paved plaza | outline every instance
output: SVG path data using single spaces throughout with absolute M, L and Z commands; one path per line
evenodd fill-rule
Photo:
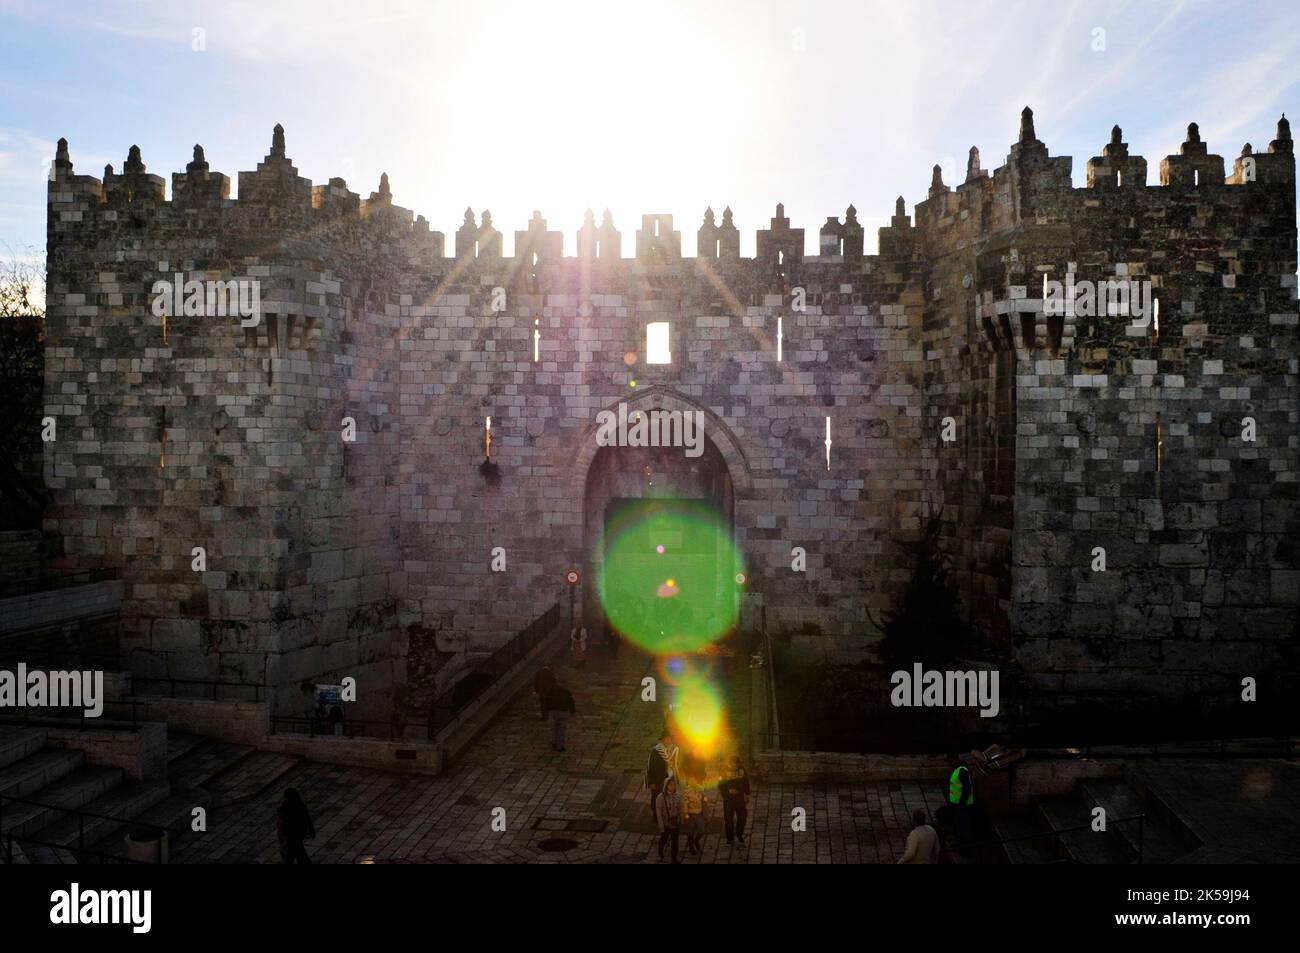
M 556 667 L 575 697 L 578 710 L 570 725 L 567 752 L 553 753 L 531 692 L 516 700 L 445 775 L 434 778 L 302 762 L 285 765 L 280 754 L 244 760 L 218 779 L 223 790 L 237 795 L 212 811 L 207 833 L 186 836 L 174 849 L 172 862 L 278 862 L 274 812 L 284 787 L 295 786 L 312 812 L 318 836 L 307 845 L 313 861 L 328 863 L 474 863 L 563 862 L 658 863 L 657 837 L 642 776 L 649 749 L 664 721 L 660 704 L 640 701 L 641 678 L 652 671 L 649 657 L 626 649 L 615 660 L 599 647 L 580 672 L 565 664 Z M 903 852 L 910 812 L 921 806 L 932 812 L 942 804 L 939 784 L 865 783 L 768 784 L 754 781 L 747 846 L 728 847 L 723 839 L 720 804 L 711 799 L 703 856 L 681 855 L 686 863 L 891 863 Z M 791 831 L 791 812 L 797 806 L 807 810 L 807 831 Z M 506 830 L 492 830 L 492 810 L 505 810 Z M 270 785 L 258 784 L 277 761 L 284 770 Z M 744 734 L 743 720 L 732 718 L 733 731 Z M 183 776 L 187 759 L 175 763 Z

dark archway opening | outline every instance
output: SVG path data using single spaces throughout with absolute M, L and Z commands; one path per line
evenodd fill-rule
M 729 545 L 734 538 L 735 491 L 727 464 L 715 445 L 705 437 L 701 455 L 689 458 L 683 448 L 656 448 L 606 447 L 598 451 L 589 468 L 584 496 L 584 552 L 586 561 L 581 610 L 590 635 L 609 639 L 611 627 L 601 605 L 597 589 L 612 534 L 624 526 L 634 526 L 653 514 L 708 511 Z M 711 561 L 727 559 L 726 552 L 690 552 L 690 558 L 698 561 L 706 574 Z M 653 541 L 646 539 L 644 569 L 648 579 L 655 574 Z M 720 601 L 737 597 L 736 589 L 719 583 L 713 597 Z M 623 568 L 624 575 L 637 573 L 638 565 Z

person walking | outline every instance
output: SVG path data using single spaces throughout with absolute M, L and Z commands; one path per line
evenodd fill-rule
M 556 751 L 562 752 L 566 750 L 566 737 L 569 718 L 576 710 L 573 696 L 557 677 L 546 697 L 545 706 L 550 718 L 551 747 Z
M 685 781 L 682 789 L 683 797 L 684 827 L 686 831 L 688 852 L 692 855 L 702 854 L 703 850 L 702 844 L 705 831 L 705 816 L 708 806 L 708 799 L 705 794 L 701 778 L 697 775 Z
M 722 802 L 725 838 L 728 845 L 733 844 L 733 835 L 743 846 L 745 842 L 744 835 L 747 822 L 747 804 L 751 791 L 749 778 L 739 756 L 733 756 L 726 774 L 719 780 L 719 792 Z
M 668 754 L 667 747 L 672 743 L 670 734 L 665 729 L 660 739 L 650 750 L 645 773 L 645 783 L 650 792 L 651 817 L 658 821 L 656 802 L 663 789 L 665 781 L 671 776 L 672 772 L 668 763 Z
M 540 720 L 546 721 L 547 717 L 547 699 L 550 691 L 556 683 L 556 678 L 550 666 L 546 665 L 535 674 L 533 685 L 533 689 L 538 697 L 540 712 Z
M 284 791 L 283 798 L 276 811 L 277 833 L 282 864 L 310 864 L 311 862 L 305 851 L 303 840 L 314 839 L 316 833 L 308 811 L 295 788 L 289 787 Z
M 950 771 L 945 808 L 940 809 L 945 826 L 950 825 L 955 828 L 956 848 L 960 853 L 971 843 L 973 836 L 973 817 L 974 801 L 973 782 L 970 771 L 957 754 L 953 753 L 948 755 L 947 760 Z
M 939 838 L 936 829 L 929 823 L 926 811 L 919 809 L 912 814 L 913 827 L 907 836 L 904 855 L 896 862 L 900 864 L 938 864 L 940 860 Z
M 675 864 L 679 863 L 679 838 L 684 816 L 684 806 L 682 796 L 678 789 L 678 781 L 670 776 L 665 783 L 663 791 L 657 799 L 657 819 L 660 831 L 658 848 L 659 860 L 663 860 L 665 847 L 671 842 L 671 862 Z
M 586 663 L 587 643 L 587 632 L 584 626 L 578 626 L 571 629 L 570 646 L 572 659 L 575 669 L 582 669 Z
M 668 768 L 671 777 L 681 780 L 681 769 L 680 764 L 681 752 L 670 731 L 666 728 L 660 742 L 664 746 L 663 756 Z

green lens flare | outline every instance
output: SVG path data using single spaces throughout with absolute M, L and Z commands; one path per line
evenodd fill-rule
M 683 501 L 638 501 L 608 523 L 605 559 L 597 578 L 597 591 L 608 620 L 616 629 L 639 646 L 657 654 L 696 652 L 733 629 L 737 619 L 739 588 L 734 580 L 744 567 L 728 530 L 715 512 L 706 505 Z

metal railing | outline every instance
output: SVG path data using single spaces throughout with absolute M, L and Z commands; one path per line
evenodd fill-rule
M 0 855 L 5 865 L 14 865 L 14 849 L 17 844 L 20 850 L 23 845 L 28 845 L 58 850 L 63 850 L 73 854 L 78 864 L 96 863 L 101 864 L 141 864 L 146 865 L 150 862 L 113 854 L 81 848 L 72 848 L 67 846 L 6 833 L 0 836 L 3 846 Z
M 123 730 L 138 731 L 140 724 L 138 710 L 142 703 L 135 701 L 104 701 L 101 716 L 88 716 L 84 707 L 49 706 L 0 709 L 0 724 L 17 725 L 32 727 L 75 728 L 79 730 Z
M 53 804 L 22 797 L 0 794 L 0 831 L 4 831 L 5 804 L 25 805 L 57 812 L 61 815 L 76 817 L 78 822 L 78 834 L 76 846 L 42 841 L 5 831 L 2 836 L 7 838 L 6 850 L 7 862 L 12 864 L 12 845 L 15 840 L 20 844 L 29 843 L 45 847 L 106 858 L 113 862 L 133 863 L 137 861 L 88 849 L 85 845 L 86 821 L 108 821 L 116 828 L 126 827 L 145 830 L 174 839 L 179 834 L 165 826 Z M 44 824 L 45 829 L 51 824 Z
M 262 702 L 265 689 L 263 684 L 235 681 L 176 678 L 164 676 L 138 676 L 133 674 L 131 681 L 133 693 L 144 695 L 156 693 L 141 686 L 167 686 L 167 692 L 163 697 L 182 699 L 189 698 L 217 701 L 224 700 Z M 234 689 L 251 692 L 253 698 L 231 698 L 223 699 L 219 697 L 224 689 Z M 201 692 L 194 694 L 179 694 L 177 690 L 178 686 L 200 686 Z
M 271 721 L 271 734 L 305 734 L 312 737 L 330 737 L 363 738 L 382 740 L 402 740 L 407 727 L 419 728 L 418 724 L 409 726 L 402 722 L 353 719 L 345 719 L 334 722 L 316 717 L 272 716 Z
M 381 740 L 415 740 L 407 733 L 412 730 L 420 732 L 423 739 L 432 740 L 462 711 L 513 669 L 555 629 L 562 617 L 558 601 L 484 660 L 463 674 L 454 685 L 437 696 L 429 708 L 429 715 L 422 732 L 420 723 L 396 719 L 381 721 L 350 719 L 332 721 L 316 716 L 272 716 L 271 721 L 271 734 L 305 734 L 311 737 L 371 738 Z M 467 684 L 471 686 L 468 691 L 461 687 Z
M 954 844 L 946 849 L 962 852 L 974 851 L 985 848 L 1000 847 L 1009 844 L 1045 838 L 1055 838 L 1068 834 L 1094 830 L 1090 822 L 1071 827 L 1006 838 L 991 839 L 963 844 Z M 1136 843 L 1137 858 L 1136 863 L 1142 864 L 1144 857 L 1144 834 L 1146 814 L 1142 813 L 1121 818 L 1107 819 L 1107 826 L 1136 821 L 1138 825 L 1137 844 Z
M 116 672 L 121 670 L 121 653 L 117 651 L 107 652 L 84 651 L 79 649 L 44 649 L 28 650 L 8 647 L 0 640 L 0 669 L 8 669 L 20 663 L 51 669 Z
M 1224 759 L 1243 757 L 1279 757 L 1290 759 L 1297 756 L 1296 740 L 1300 732 L 1277 731 L 1182 739 L 1171 737 L 1154 740 L 1082 740 L 1065 736 L 1054 738 L 1038 735 L 1039 739 L 950 733 L 938 728 L 932 735 L 903 737 L 885 732 L 802 731 L 783 728 L 778 734 L 770 730 L 762 738 L 764 750 L 801 751 L 847 754 L 865 753 L 899 755 L 941 754 L 951 750 L 983 749 L 995 741 L 1003 746 L 1024 749 L 1029 757 L 1078 758 L 1093 760 L 1116 758 L 1213 757 Z
M 428 723 L 428 738 L 431 740 L 466 708 L 480 697 L 518 664 L 559 625 L 561 610 L 557 602 L 484 660 L 459 679 L 457 683 L 438 695 L 431 706 Z M 468 693 L 460 689 L 467 683 L 472 686 Z

